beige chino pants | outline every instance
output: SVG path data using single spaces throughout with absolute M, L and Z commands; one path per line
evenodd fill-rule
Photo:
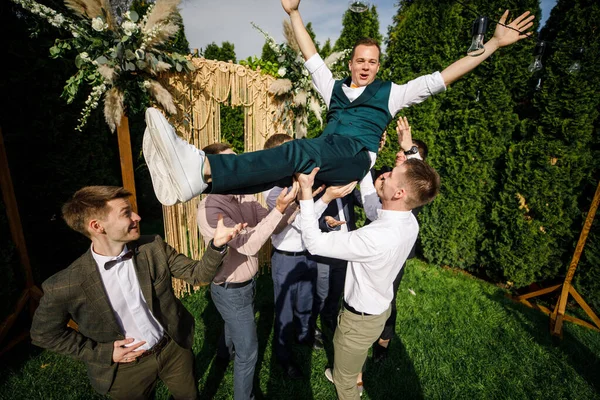
M 334 335 L 334 359 L 333 378 L 337 393 L 340 400 L 358 400 L 360 397 L 357 386 L 357 378 L 367 357 L 369 348 L 378 339 L 384 328 L 385 323 L 391 312 L 391 306 L 381 315 L 357 315 L 343 308 L 338 318 L 338 326 Z

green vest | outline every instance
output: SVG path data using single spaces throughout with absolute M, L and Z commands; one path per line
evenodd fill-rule
M 367 86 L 362 94 L 351 103 L 341 88 L 344 82 L 349 86 L 351 82 L 350 78 L 343 80 L 339 80 L 335 82 L 327 116 L 327 125 L 322 135 L 335 134 L 352 137 L 363 145 L 370 151 L 377 153 L 382 134 L 393 117 L 389 111 L 389 100 L 391 88 L 391 82 L 376 80 Z

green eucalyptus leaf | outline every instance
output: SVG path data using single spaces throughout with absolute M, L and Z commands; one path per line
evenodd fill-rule
M 139 20 L 139 16 L 138 13 L 132 10 L 131 12 L 130 10 L 130 18 L 132 22 L 137 22 Z
M 129 40 L 130 37 L 126 35 L 125 34 L 122 38 L 121 36 L 121 42 L 125 42 Z
M 83 66 L 84 62 L 78 54 L 75 59 L 75 66 L 79 69 Z
M 104 56 L 100 56 L 94 61 L 99 65 L 107 64 L 109 60 Z
M 132 50 L 128 49 L 126 49 L 124 54 L 126 59 L 128 60 L 132 60 L 136 58 L 135 54 Z
M 146 62 L 142 60 L 137 60 L 136 63 L 137 67 L 141 70 L 143 70 L 147 68 L 147 64 Z
M 179 63 L 178 63 L 175 65 L 177 72 L 181 72 L 183 69 L 182 65 Z
M 125 70 L 128 71 L 135 71 L 135 64 L 131 62 L 127 62 L 125 65 Z
M 59 56 L 61 51 L 61 49 L 55 45 L 56 46 L 52 46 L 49 50 L 51 57 L 55 58 Z

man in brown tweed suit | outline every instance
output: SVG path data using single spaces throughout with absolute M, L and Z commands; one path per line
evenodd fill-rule
M 79 190 L 63 207 L 63 217 L 70 227 L 90 238 L 92 243 L 88 251 L 68 267 L 48 279 L 43 285 L 44 294 L 34 317 L 31 332 L 32 341 L 36 345 L 85 361 L 92 386 L 101 394 L 108 394 L 117 399 L 142 399 L 150 396 L 159 377 L 165 383 L 176 399 L 197 398 L 197 383 L 194 377 L 192 351 L 194 319 L 174 295 L 171 285 L 171 277 L 180 278 L 193 285 L 211 281 L 227 250 L 227 243 L 243 228 L 242 224 L 227 229 L 220 220 L 214 237 L 200 261 L 192 260 L 178 253 L 158 236 L 139 236 L 139 217 L 132 209 L 128 198 L 132 195 L 121 187 L 91 186 Z M 78 331 L 67 327 L 70 318 L 78 324 Z

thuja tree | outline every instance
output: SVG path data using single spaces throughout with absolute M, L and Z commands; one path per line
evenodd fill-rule
M 491 210 L 491 229 L 493 233 L 485 247 L 489 266 L 519 286 L 564 275 L 571 258 L 597 183 L 598 161 L 598 132 L 600 99 L 597 92 L 600 87 L 600 32 L 598 24 L 600 17 L 600 6 L 597 2 L 582 0 L 559 0 L 539 38 L 549 41 L 542 60 L 544 69 L 532 76 L 530 84 L 532 102 L 518 107 L 524 118 L 522 126 L 506 157 L 506 169 L 502 178 L 502 187 L 497 204 Z M 595 299 L 599 298 L 597 262 L 600 250 L 594 240 L 588 240 L 578 279 L 584 293 L 595 291 Z M 579 47 L 585 48 L 581 62 L 581 71 L 569 74 L 569 68 L 577 58 L 576 53 Z M 589 239 L 597 237 L 597 227 Z
M 509 147 L 513 132 L 519 121 L 514 109 L 524 91 L 517 88 L 527 86 L 526 64 L 532 44 L 521 42 L 500 50 L 469 75 L 455 83 L 445 92 L 419 105 L 412 106 L 404 112 L 413 127 L 413 136 L 426 141 L 430 150 L 429 162 L 437 169 L 442 179 L 441 193 L 431 205 L 425 207 L 420 217 L 423 254 L 431 263 L 476 269 L 481 263 L 479 250 L 486 237 L 487 220 L 498 189 L 499 172 L 504 168 L 504 155 Z M 389 79 L 397 83 L 403 83 L 418 76 L 442 69 L 465 55 L 471 40 L 471 25 L 476 16 L 472 11 L 453 1 L 446 0 L 435 3 L 423 0 L 401 2 L 393 23 L 388 30 L 386 62 L 384 66 Z M 486 39 L 493 35 L 496 23 L 505 7 L 515 10 L 536 10 L 538 6 L 535 0 L 517 0 L 510 2 L 471 2 L 470 6 L 490 18 Z
M 361 13 L 358 13 L 347 10 L 344 14 L 342 21 L 342 30 L 340 35 L 333 48 L 334 51 L 341 51 L 352 47 L 358 39 L 368 37 L 376 40 L 381 41 L 382 37 L 379 31 L 379 19 L 376 6 L 372 6 L 367 10 Z

